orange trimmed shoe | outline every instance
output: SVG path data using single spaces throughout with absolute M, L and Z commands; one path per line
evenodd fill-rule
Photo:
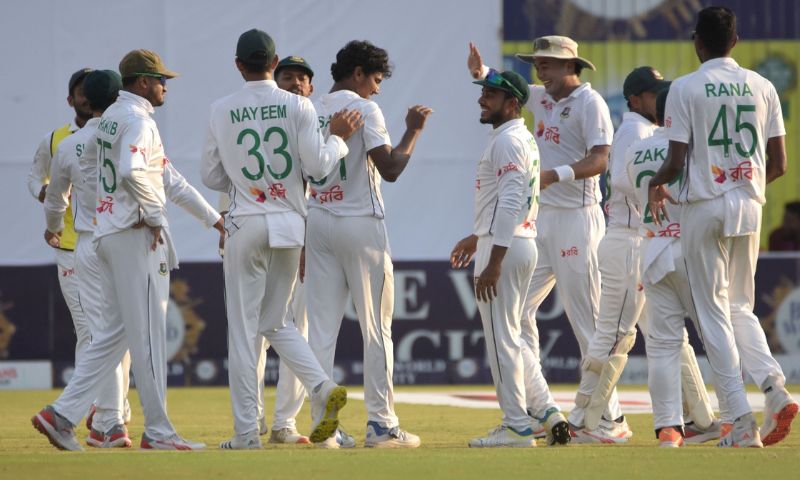
M 679 430 L 673 427 L 665 427 L 660 430 L 658 436 L 659 446 L 665 448 L 677 448 L 683 446 L 684 442 L 683 436 Z
M 799 406 L 784 387 L 780 386 L 776 386 L 766 393 L 766 403 L 764 413 L 764 422 L 760 429 L 760 433 L 764 446 L 773 445 L 783 440 L 789 435 L 792 422 L 798 413 Z

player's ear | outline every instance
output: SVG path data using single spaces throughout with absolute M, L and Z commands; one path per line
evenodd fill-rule
M 314 88 L 313 84 L 309 84 L 309 96 L 313 94 Z
M 68 104 L 70 107 L 74 107 L 74 100 L 72 96 L 73 95 L 68 95 L 67 100 Z
M 364 74 L 363 68 L 360 66 L 356 66 L 354 70 L 352 75 L 354 80 L 359 81 L 360 81 Z

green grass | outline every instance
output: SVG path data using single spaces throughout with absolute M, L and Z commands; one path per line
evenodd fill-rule
M 366 417 L 363 402 L 351 400 L 342 414 L 342 424 L 357 440 L 360 447 L 352 450 L 327 451 L 308 446 L 266 446 L 262 451 L 220 451 L 215 447 L 233 434 L 228 391 L 223 388 L 188 388 L 169 390 L 169 413 L 178 431 L 187 438 L 208 443 L 209 450 L 201 452 L 144 452 L 137 449 L 142 429 L 142 418 L 135 392 L 131 392 L 134 415 L 130 431 L 135 447 L 130 450 L 88 450 L 84 453 L 58 452 L 30 424 L 30 417 L 41 407 L 56 398 L 57 391 L 0 392 L 0 479 L 77 479 L 106 478 L 168 479 L 260 478 L 320 479 L 401 478 L 416 480 L 426 478 L 470 479 L 516 477 L 540 478 L 617 479 L 648 478 L 769 478 L 775 474 L 789 479 L 796 475 L 800 464 L 800 424 L 796 424 L 793 434 L 781 444 L 761 450 L 740 450 L 718 449 L 709 444 L 674 450 L 657 448 L 652 432 L 652 416 L 631 414 L 628 418 L 635 435 L 627 445 L 578 445 L 556 448 L 471 450 L 465 447 L 467 440 L 485 432 L 500 422 L 499 410 L 397 404 L 397 411 L 404 428 L 421 436 L 424 445 L 419 449 L 403 451 L 373 450 L 362 448 Z M 307 404 L 298 418 L 299 430 L 308 432 L 309 426 Z M 431 390 L 462 389 L 466 387 L 404 387 L 397 390 Z M 268 389 L 266 401 L 270 420 L 274 399 L 274 389 Z M 78 430 L 79 438 L 85 437 L 86 429 L 81 425 Z

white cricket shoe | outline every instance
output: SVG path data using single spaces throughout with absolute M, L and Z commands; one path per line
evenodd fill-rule
M 332 449 L 344 449 L 353 448 L 357 445 L 352 435 L 347 434 L 340 426 L 333 435 L 324 441 L 316 444 L 321 448 Z
M 61 450 L 82 451 L 83 449 L 76 439 L 74 425 L 55 411 L 53 407 L 48 405 L 33 417 L 31 419 L 32 425 L 41 433 L 46 436 L 52 445 Z
M 699 428 L 694 423 L 684 424 L 684 430 L 685 434 L 684 441 L 688 444 L 698 444 L 714 440 L 718 440 L 721 436 L 721 424 L 719 420 L 714 420 L 709 428 L 704 430 Z
M 799 406 L 786 389 L 781 385 L 775 384 L 767 388 L 766 397 L 766 403 L 764 411 L 764 422 L 760 429 L 760 435 L 764 446 L 773 445 L 783 440 L 789 435 L 792 422 L 797 415 Z
M 260 449 L 262 448 L 260 437 L 258 431 L 254 430 L 244 435 L 235 435 L 229 440 L 221 442 L 219 446 L 220 449 L 237 450 Z
M 312 443 L 317 443 L 322 442 L 332 436 L 338 427 L 339 423 L 338 415 L 340 410 L 347 404 L 347 392 L 345 388 L 329 380 L 326 380 L 315 387 L 311 393 L 312 434 L 309 437 Z
M 536 441 L 534 437 L 533 430 L 529 428 L 521 432 L 517 432 L 512 428 L 504 425 L 500 425 L 489 431 L 487 437 L 481 437 L 470 440 L 468 444 L 470 448 L 495 448 L 506 447 L 523 448 L 536 447 Z
M 311 443 L 309 438 L 301 434 L 294 427 L 286 427 L 278 430 L 272 430 L 269 440 L 269 444 L 307 444 Z
M 165 450 L 174 450 L 181 451 L 202 450 L 207 446 L 203 443 L 189 441 L 176 434 L 166 439 L 158 440 L 149 437 L 146 432 L 142 434 L 140 449 Z
M 543 423 L 545 431 L 546 445 L 551 446 L 558 444 L 565 445 L 569 443 L 571 439 L 568 422 L 562 413 L 557 408 L 553 407 L 546 411 L 543 419 Z M 535 431 L 533 436 L 536 438 Z
M 600 425 L 601 427 L 611 432 L 612 435 L 618 437 L 622 437 L 626 440 L 630 439 L 634 435 L 630 428 L 624 416 L 624 415 L 613 421 L 609 421 L 601 418 Z
M 758 426 L 752 413 L 748 413 L 736 419 L 730 432 L 719 441 L 716 447 L 729 448 L 763 448 L 763 444 L 760 437 Z
M 569 425 L 571 438 L 572 443 L 583 444 L 590 444 L 594 443 L 607 444 L 615 444 L 626 443 L 629 439 L 625 436 L 625 432 L 613 427 L 609 428 L 606 427 L 602 419 L 597 429 L 591 430 L 584 427 L 579 427 L 571 424 Z
M 421 442 L 419 437 L 401 429 L 397 426 L 390 428 L 384 427 L 373 421 L 368 421 L 366 430 L 365 447 L 376 448 L 416 448 L 420 446 Z

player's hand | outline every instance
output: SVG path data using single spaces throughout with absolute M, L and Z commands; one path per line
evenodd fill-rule
M 547 188 L 550 185 L 558 182 L 558 176 L 555 170 L 544 170 L 540 172 L 540 189 L 543 190 Z
M 304 283 L 305 273 L 305 247 L 302 247 L 300 257 L 298 272 L 299 279 L 301 283 Z
M 477 47 L 474 43 L 470 42 L 469 45 L 469 53 L 467 61 L 467 65 L 471 75 L 475 79 L 479 79 L 482 73 L 483 61 L 480 53 Z
M 500 264 L 494 264 L 490 263 L 475 281 L 475 291 L 477 299 L 487 303 L 497 296 L 497 285 L 501 272 L 501 268 Z
M 431 108 L 420 105 L 416 105 L 409 108 L 406 117 L 406 124 L 407 130 L 422 130 L 428 117 L 433 111 Z
M 454 268 L 464 268 L 468 266 L 472 259 L 476 251 L 478 238 L 476 235 L 471 235 L 457 242 L 450 255 L 451 266 Z
M 46 184 L 44 185 L 43 185 L 40 191 L 38 196 L 38 200 L 42 203 L 44 202 L 46 194 L 47 184 Z
M 49 231 L 50 230 L 45 230 L 44 234 L 44 238 L 48 245 L 54 248 L 60 248 L 60 242 L 61 232 L 54 233 Z
M 346 140 L 365 124 L 359 111 L 343 109 L 343 110 L 336 112 L 331 118 L 329 126 L 330 134 L 338 136 L 345 140 Z
M 665 185 L 649 186 L 648 193 L 648 204 L 654 223 L 658 226 L 662 226 L 662 219 L 670 220 L 666 207 L 666 200 L 673 204 L 677 205 L 678 203 L 670 194 Z
M 151 226 L 147 226 L 153 236 L 153 241 L 150 248 L 154 252 L 159 244 L 163 244 L 163 240 L 161 236 L 161 230 L 162 230 L 160 226 L 153 227 Z

